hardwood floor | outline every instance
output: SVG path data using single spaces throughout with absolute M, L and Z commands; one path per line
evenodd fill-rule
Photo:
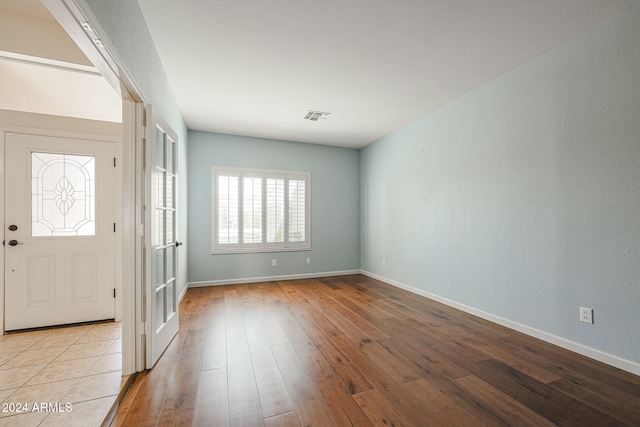
M 361 275 L 350 276 L 189 289 L 180 306 L 180 331 L 154 369 L 140 374 L 120 409 L 113 425 L 135 426 L 168 425 L 223 426 L 471 426 L 483 425 L 544 426 L 640 426 L 640 377 L 603 364 Z

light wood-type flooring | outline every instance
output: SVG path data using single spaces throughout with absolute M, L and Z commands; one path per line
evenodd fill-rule
M 455 426 L 640 426 L 640 377 L 603 364 L 361 275 L 189 289 L 180 306 L 180 331 L 154 369 L 139 375 L 117 414 L 114 425 L 135 426 L 195 425 L 200 426 Z

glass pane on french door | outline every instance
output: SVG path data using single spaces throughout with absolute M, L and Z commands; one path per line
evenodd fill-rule
M 175 254 L 176 244 L 176 219 L 174 202 L 175 198 L 175 171 L 174 164 L 176 145 L 169 135 L 157 126 L 156 131 L 154 175 L 155 179 L 155 196 L 154 205 L 155 234 L 154 232 L 156 274 L 155 287 L 155 312 L 153 318 L 155 332 L 158 333 L 169 320 L 177 313 L 177 303 L 175 294 L 176 288 L 176 258 Z

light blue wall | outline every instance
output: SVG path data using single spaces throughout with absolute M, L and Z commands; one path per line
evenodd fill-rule
M 367 271 L 631 361 L 640 362 L 640 124 L 640 7 L 635 7 L 376 142 L 362 151 L 362 268 Z M 578 322 L 579 305 L 594 308 L 595 325 Z
M 184 172 L 189 163 L 189 281 L 204 281 L 355 269 L 359 268 L 635 362 L 640 362 L 640 341 L 637 330 L 640 318 L 640 85 L 640 8 L 636 7 L 403 128 L 361 151 L 352 150 L 189 131 L 189 151 L 182 145 L 180 166 Z M 259 168 L 310 170 L 313 188 L 313 251 L 277 254 L 279 267 L 271 267 L 272 254 L 210 255 L 210 166 L 214 164 Z M 147 98 L 186 143 L 188 134 L 137 3 L 130 0 L 86 0 Z M 595 308 L 595 325 L 577 322 L 579 305 Z M 183 214 L 179 232 L 185 241 L 187 216 Z M 185 203 L 187 180 L 182 178 L 180 192 Z M 181 284 L 186 283 L 187 266 L 181 264 Z M 308 255 L 313 259 L 309 267 L 303 262 Z
M 360 154 L 358 150 L 318 145 L 210 133 L 189 131 L 189 282 L 196 282 L 342 271 L 360 269 Z M 311 172 L 311 191 L 312 251 L 241 254 L 211 254 L 211 165 Z M 278 259 L 278 267 L 271 267 L 271 259 Z M 311 257 L 311 265 L 306 264 L 306 257 Z
M 162 117 L 177 134 L 179 142 L 178 165 L 180 171 L 178 192 L 181 211 L 178 217 L 178 238 L 186 243 L 187 231 L 187 129 L 170 86 L 143 16 L 137 1 L 127 0 L 85 0 L 102 27 L 140 89 L 147 103 L 153 104 L 154 113 Z M 187 283 L 187 244 L 180 248 L 178 279 L 179 291 L 183 290 Z

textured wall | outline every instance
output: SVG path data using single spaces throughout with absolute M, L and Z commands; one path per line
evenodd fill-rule
M 178 219 L 178 238 L 186 243 L 187 231 L 187 129 L 157 53 L 156 49 L 137 1 L 123 0 L 85 0 L 105 32 L 145 97 L 145 101 L 153 105 L 154 113 L 162 117 L 177 134 L 179 141 L 178 164 L 179 170 L 179 186 L 178 190 L 180 207 Z M 187 244 L 180 249 L 178 280 L 179 290 L 183 290 L 187 283 Z
M 195 282 L 351 270 L 360 268 L 360 152 L 353 149 L 190 131 L 189 142 L 189 282 Z M 278 170 L 287 170 L 311 173 L 311 251 L 240 254 L 211 254 L 211 169 L 212 165 Z M 278 259 L 278 267 L 271 267 L 271 259 Z M 306 264 L 306 257 L 311 257 L 311 265 Z
M 362 268 L 367 271 L 631 361 L 640 362 L 640 88 L 640 7 L 635 7 L 378 141 L 362 151 Z M 579 305 L 594 308 L 595 325 L 578 322 Z

